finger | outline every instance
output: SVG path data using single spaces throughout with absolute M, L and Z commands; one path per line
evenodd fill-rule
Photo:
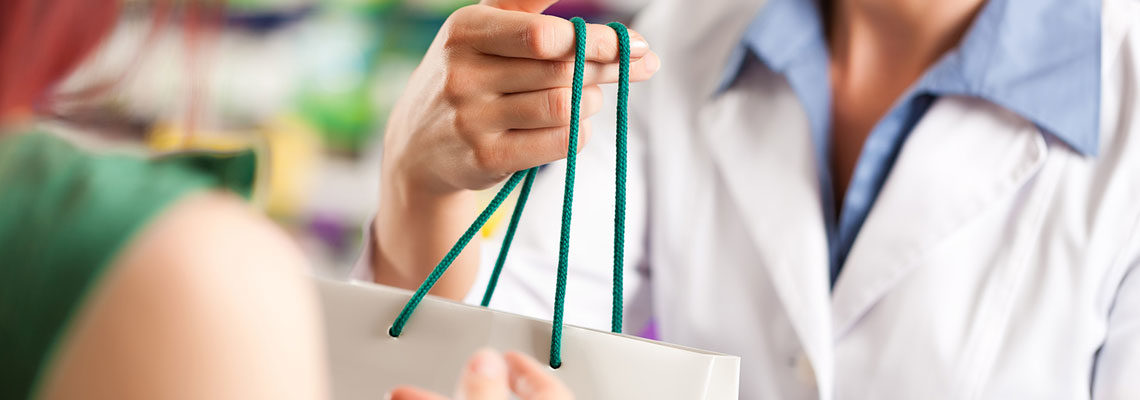
M 572 22 L 557 17 L 494 9 L 489 7 L 480 7 L 469 10 L 470 16 L 464 19 L 463 29 L 456 33 L 464 36 L 475 50 L 485 54 L 519 58 L 572 61 L 575 56 L 575 31 Z M 606 62 L 617 62 L 619 57 L 617 35 L 611 27 L 597 24 L 586 24 L 587 36 L 585 54 L 587 61 Z M 630 60 L 638 59 L 649 53 L 649 45 L 638 32 L 630 29 Z
M 494 119 L 499 125 L 492 128 L 497 130 L 516 129 L 530 129 L 565 126 L 570 125 L 572 114 L 572 89 L 563 87 L 522 93 L 507 94 L 493 101 L 490 111 L 496 115 Z M 596 113 L 601 109 L 603 102 L 603 97 L 600 87 L 595 85 L 583 87 L 580 108 L 580 120 Z
M 558 1 L 556 0 L 484 0 L 479 3 L 481 4 L 506 10 L 521 11 L 531 13 L 540 13 Z
M 508 375 L 507 366 L 503 357 L 493 350 L 484 349 L 477 352 L 472 356 L 462 374 L 456 395 L 456 400 L 507 400 L 509 395 Z
M 519 130 L 511 130 L 499 136 L 493 144 L 496 154 L 495 159 L 500 163 L 494 166 L 496 170 L 512 172 L 546 164 L 566 158 L 568 154 L 569 135 L 570 127 L 561 127 Z M 584 148 L 589 141 L 592 134 L 591 126 L 588 120 L 583 120 L 579 125 L 577 148 L 579 152 Z
M 574 69 L 574 61 L 554 61 L 499 57 L 490 57 L 486 70 L 491 74 L 488 78 L 501 93 L 516 93 L 571 86 Z M 619 64 L 609 63 L 587 62 L 584 69 L 584 85 L 597 85 L 617 82 L 619 78 Z M 659 57 L 651 52 L 638 60 L 630 63 L 630 82 L 649 80 L 659 67 Z
M 528 356 L 513 352 L 509 352 L 504 355 L 510 371 L 511 390 L 522 400 L 567 400 L 573 398 L 572 394 L 562 382 L 548 373 L 546 368 Z
M 413 387 L 403 386 L 394 389 L 385 396 L 384 399 L 389 400 L 447 400 L 447 398 L 429 391 Z

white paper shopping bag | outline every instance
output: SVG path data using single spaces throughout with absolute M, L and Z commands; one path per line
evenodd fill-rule
M 538 168 L 515 172 L 414 293 L 376 285 L 319 281 L 331 360 L 334 393 L 338 399 L 376 399 L 398 384 L 410 384 L 450 394 L 467 357 L 481 347 L 516 350 L 545 361 L 555 375 L 564 380 L 579 399 L 737 399 L 739 358 L 680 347 L 622 335 L 622 284 L 625 217 L 626 125 L 629 60 L 629 35 L 621 23 L 610 23 L 618 36 L 620 60 L 615 191 L 613 304 L 611 333 L 563 325 L 565 291 L 569 262 L 570 230 L 577 146 L 578 118 L 585 61 L 586 26 L 582 18 L 573 18 L 576 45 L 571 118 L 568 143 L 553 319 L 549 322 L 428 297 L 427 293 L 520 181 L 523 185 L 482 303 L 488 305 Z
M 400 336 L 396 339 L 387 333 L 393 319 L 409 299 L 412 292 L 374 284 L 341 282 L 317 279 L 324 316 L 332 376 L 334 398 L 340 400 L 377 400 L 397 385 L 413 385 L 450 395 L 468 357 L 481 347 L 518 351 L 547 362 L 552 325 L 546 321 L 430 297 L 424 299 Z M 563 380 L 578 399 L 689 399 L 728 400 L 737 398 L 739 358 L 622 335 L 565 325 L 563 337 L 562 366 L 550 372 Z

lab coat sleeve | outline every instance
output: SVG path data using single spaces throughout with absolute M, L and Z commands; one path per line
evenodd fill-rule
M 1140 399 L 1140 223 L 1136 223 L 1133 234 L 1124 242 L 1131 248 L 1124 258 L 1126 268 L 1117 290 L 1109 312 L 1106 337 L 1098 356 L 1094 373 L 1093 400 L 1108 400 Z M 1105 69 L 1105 87 L 1123 88 L 1109 92 L 1117 95 L 1107 97 L 1106 105 L 1111 109 L 1120 108 L 1116 126 L 1124 129 L 1114 152 L 1137 156 L 1136 140 L 1140 137 L 1140 107 L 1134 99 L 1136 91 L 1127 89 L 1140 87 L 1140 30 L 1140 2 L 1130 1 L 1105 1 L 1104 6 L 1104 49 L 1110 52 L 1120 51 L 1111 57 L 1118 60 Z M 1125 146 L 1131 146 L 1130 153 L 1125 152 Z M 1134 163 L 1126 168 L 1135 171 Z M 1129 180 L 1131 184 L 1136 184 L 1136 180 Z
M 349 275 L 349 279 L 367 282 L 374 282 L 374 273 L 371 267 L 374 255 L 373 252 L 372 224 L 374 223 L 374 218 L 370 218 L 366 223 L 362 225 L 362 231 L 361 250 L 355 263 L 350 270 Z
M 1133 234 L 1131 243 L 1134 249 L 1127 271 L 1119 286 L 1109 315 L 1106 339 L 1099 353 L 1095 369 L 1093 392 L 1093 400 L 1111 400 L 1140 399 L 1140 243 L 1136 243 L 1140 236 Z
M 564 317 L 567 323 L 602 330 L 610 329 L 612 295 L 615 169 L 615 111 L 610 108 L 589 119 L 593 134 L 577 158 L 570 245 L 570 257 Z M 566 161 L 560 161 L 542 167 L 536 178 L 490 306 L 495 309 L 546 319 L 552 316 L 559 245 L 560 225 Z M 625 324 L 626 332 L 637 333 L 649 318 L 648 265 L 646 258 L 646 198 L 643 135 L 631 126 L 628 157 L 624 276 Z M 493 268 L 513 203 L 508 201 L 501 210 L 503 218 L 493 238 L 476 241 L 470 245 L 481 245 L 481 261 L 477 278 L 464 302 L 479 305 Z M 364 230 L 363 252 L 349 275 L 351 279 L 372 281 L 371 261 L 373 249 L 371 245 L 370 222 Z M 615 88 L 606 87 L 605 92 L 608 105 L 614 105 Z

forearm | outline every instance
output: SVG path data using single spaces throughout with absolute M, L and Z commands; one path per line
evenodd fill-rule
M 380 204 L 377 215 L 372 227 L 372 257 L 370 261 L 375 281 L 383 284 L 411 289 L 417 288 L 474 219 L 477 212 L 475 191 L 459 191 L 443 193 L 417 189 L 394 174 L 385 173 L 381 187 Z M 476 276 L 479 260 L 479 246 L 469 245 L 453 263 L 430 293 L 454 299 L 462 299 L 471 287 Z
M 1108 327 L 1105 339 L 1096 357 L 1096 364 L 1093 370 L 1093 399 L 1102 400 L 1134 399 L 1140 397 L 1140 390 L 1134 381 L 1140 370 L 1140 245 L 1140 224 L 1138 224 L 1126 242 L 1132 246 L 1127 256 L 1123 256 L 1122 275 L 1118 283 L 1111 284 L 1116 289 L 1108 315 Z

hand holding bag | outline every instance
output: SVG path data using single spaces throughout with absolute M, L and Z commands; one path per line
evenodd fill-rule
M 676 346 L 620 334 L 622 329 L 622 283 L 625 213 L 626 120 L 629 83 L 629 37 L 625 26 L 616 22 L 609 24 L 618 34 L 621 57 L 618 102 L 612 334 L 563 324 L 579 115 L 585 61 L 586 25 L 581 18 L 572 18 L 577 39 L 572 92 L 571 128 L 569 137 L 553 322 L 545 321 L 487 309 L 538 168 L 515 172 L 414 293 L 389 287 L 318 280 L 325 320 L 334 393 L 337 399 L 375 399 L 398 385 L 408 384 L 450 394 L 468 355 L 483 347 L 519 351 L 547 361 L 554 373 L 581 399 L 736 399 L 740 358 Z M 480 308 L 426 296 L 429 290 L 520 181 L 523 185 Z

